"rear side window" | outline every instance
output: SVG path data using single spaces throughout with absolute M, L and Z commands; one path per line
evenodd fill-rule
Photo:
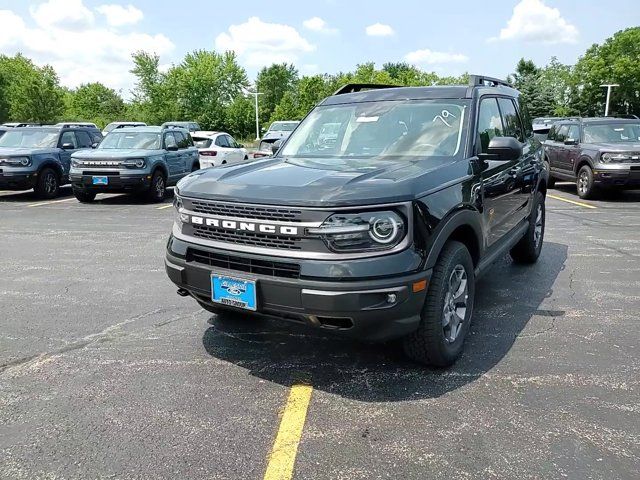
M 485 98 L 481 100 L 478 118 L 478 134 L 480 138 L 481 148 L 482 153 L 487 153 L 489 143 L 492 138 L 504 136 L 504 129 L 496 98 Z
M 525 135 L 526 137 L 530 137 L 533 132 L 532 121 L 529 112 L 527 104 L 523 102 L 521 96 L 516 100 L 516 104 L 518 108 L 523 126 Z
M 216 145 L 220 147 L 223 147 L 228 148 L 229 146 L 225 135 L 220 135 L 216 138 L 215 143 Z
M 498 101 L 502 115 L 504 125 L 505 135 L 506 136 L 514 137 L 520 141 L 524 141 L 524 137 L 521 123 L 514 104 L 511 99 L 503 98 L 499 98 Z
M 75 132 L 78 142 L 78 147 L 81 148 L 87 148 L 91 147 L 92 143 L 93 143 L 89 134 L 85 131 L 77 131 Z

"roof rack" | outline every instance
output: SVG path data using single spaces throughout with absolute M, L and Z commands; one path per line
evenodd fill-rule
M 399 85 L 374 84 L 358 83 L 351 83 L 343 86 L 336 91 L 333 95 L 339 95 L 343 94 L 359 92 L 365 90 L 383 89 L 390 88 L 398 88 Z
M 481 75 L 469 75 L 469 87 L 480 86 L 503 86 L 513 88 L 513 86 L 509 83 L 507 81 L 495 78 Z
M 97 127 L 94 123 L 88 122 L 61 122 L 56 124 L 53 126 L 64 128 L 73 128 L 84 127 L 97 128 Z

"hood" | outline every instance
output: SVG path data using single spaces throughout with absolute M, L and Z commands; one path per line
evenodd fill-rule
M 51 154 L 58 154 L 59 150 L 58 148 L 4 148 L 0 147 L 0 156 L 6 157 L 11 156 L 17 156 Z
M 628 142 L 606 143 L 595 143 L 583 144 L 587 148 L 597 150 L 603 152 L 630 152 L 628 151 L 636 152 L 640 151 L 640 142 Z
M 341 206 L 364 205 L 408 201 L 415 199 L 424 193 L 456 178 L 462 179 L 469 174 L 469 163 L 465 161 L 453 161 L 449 158 L 441 157 L 420 160 L 340 159 L 288 159 L 277 157 L 240 164 L 198 171 L 181 180 L 178 185 L 179 194 L 186 196 L 238 202 L 301 206 Z
M 151 150 L 129 149 L 91 149 L 89 150 L 83 150 L 76 152 L 72 155 L 72 158 L 79 159 L 116 159 L 139 158 L 147 158 L 154 155 L 158 155 L 164 152 L 161 150 Z

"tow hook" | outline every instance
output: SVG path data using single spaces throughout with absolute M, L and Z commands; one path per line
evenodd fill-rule
M 177 294 L 182 297 L 186 297 L 190 295 L 188 291 L 182 288 L 180 288 L 177 290 Z

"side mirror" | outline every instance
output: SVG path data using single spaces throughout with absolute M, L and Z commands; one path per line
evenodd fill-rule
M 244 144 L 240 144 L 239 143 L 238 148 L 245 148 L 245 145 Z
M 486 153 L 480 155 L 479 157 L 484 160 L 509 161 L 515 160 L 521 157 L 523 151 L 521 143 L 515 137 L 494 137 L 490 142 Z
M 565 145 L 577 145 L 579 140 L 571 138 L 566 138 L 564 142 Z
M 71 143 L 63 143 L 61 147 L 64 150 L 71 150 L 75 149 L 75 146 Z
M 94 142 L 91 146 L 92 149 L 96 149 L 99 145 L 99 142 Z
M 272 154 L 275 155 L 280 148 L 282 144 L 282 140 L 277 140 L 272 144 L 271 149 Z
M 178 151 L 178 146 L 176 145 L 170 145 L 166 147 L 167 152 L 168 151 Z

